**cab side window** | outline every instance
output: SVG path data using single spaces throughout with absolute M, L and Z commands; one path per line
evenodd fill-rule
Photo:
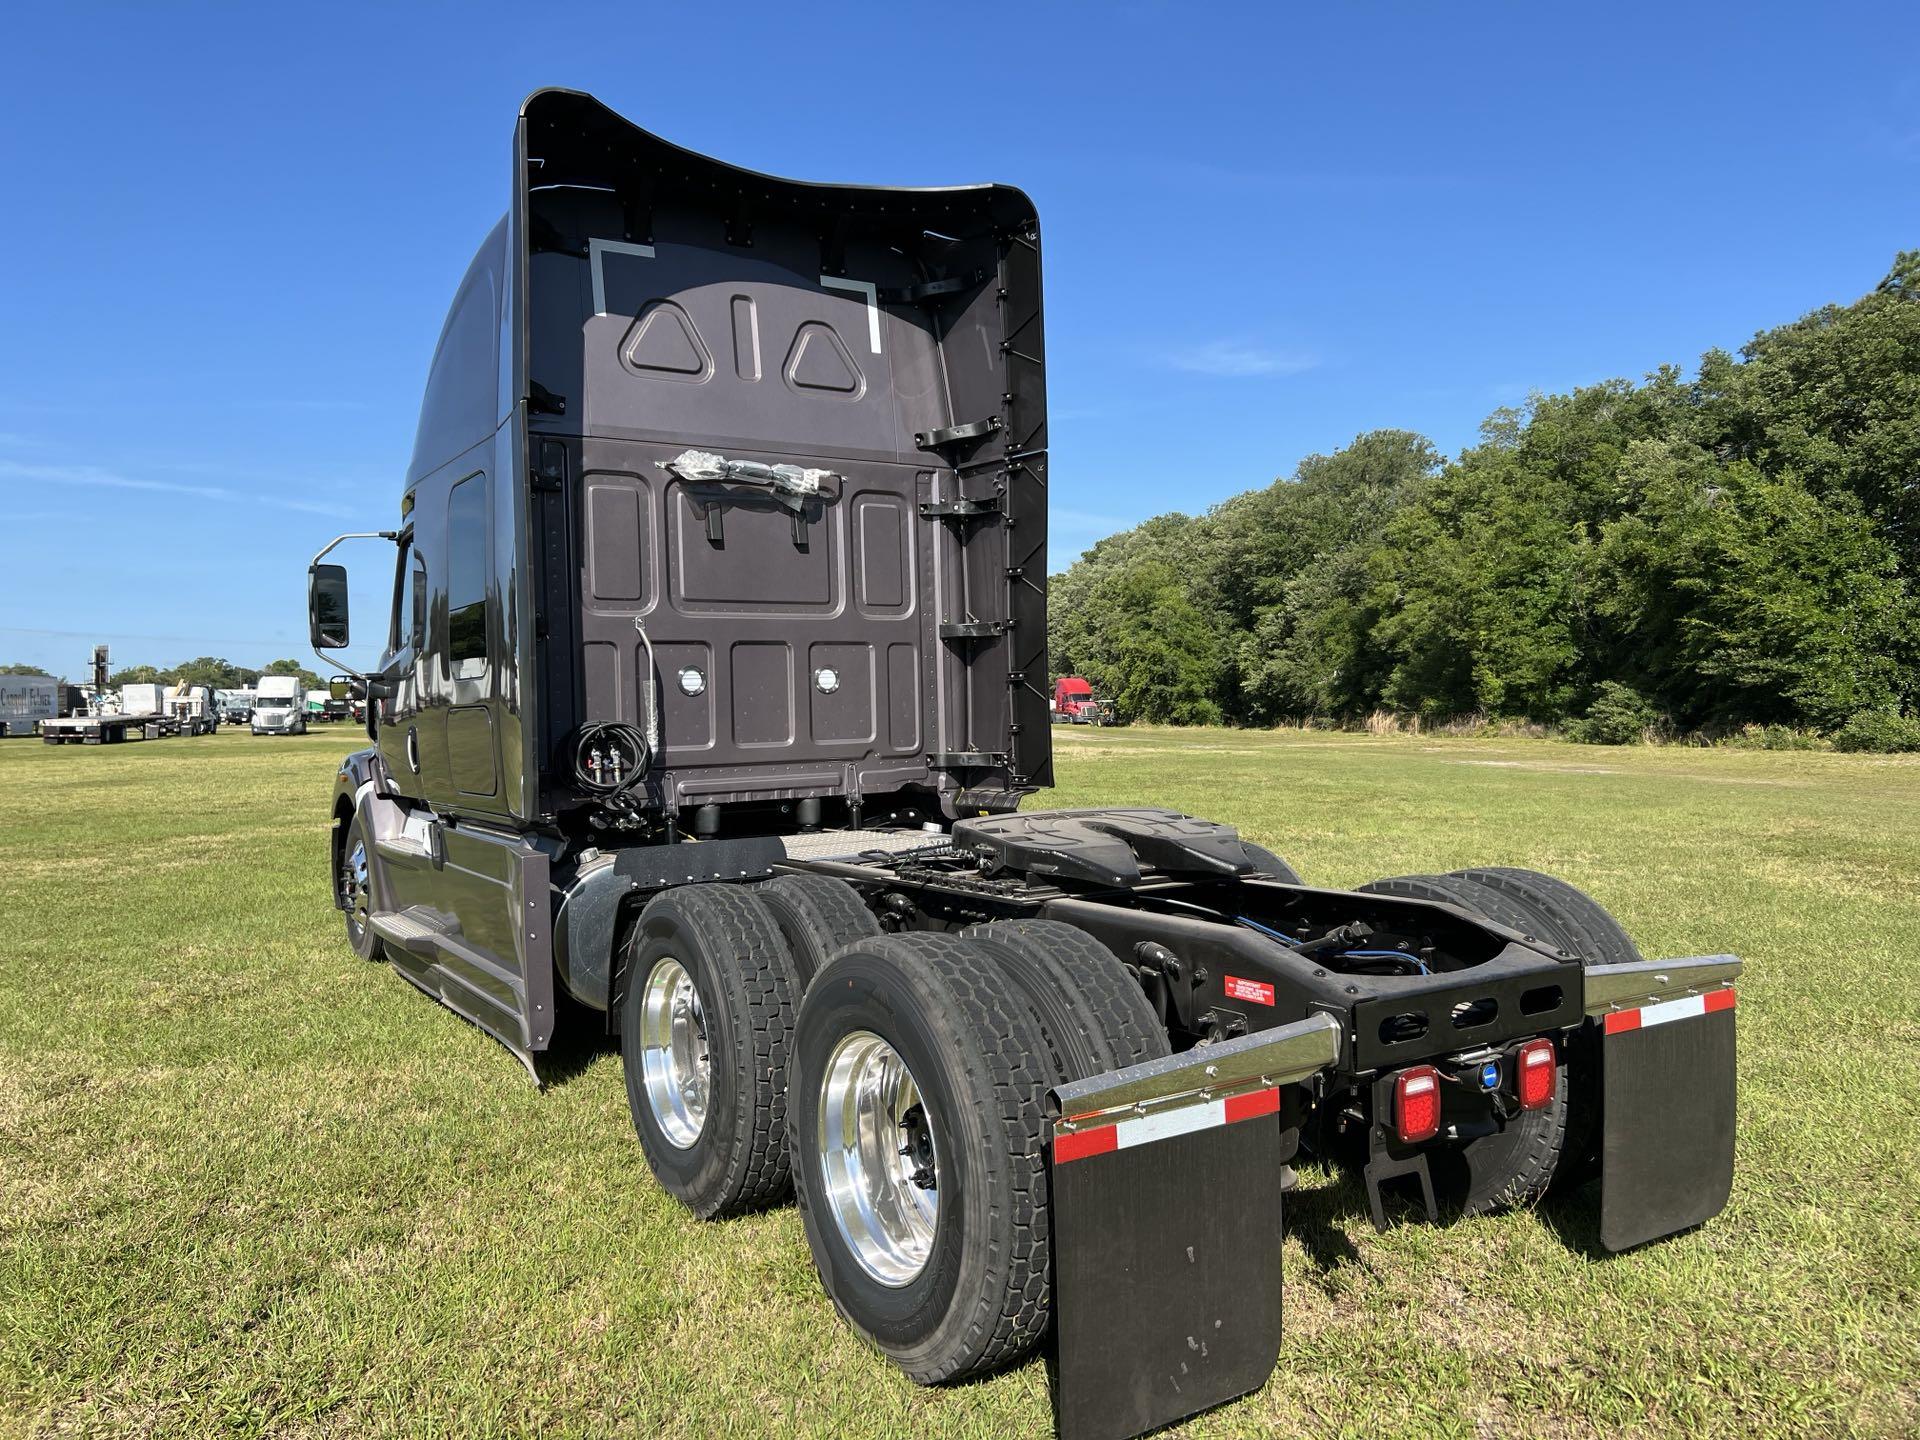
M 475 677 L 484 671 L 487 652 L 487 573 L 488 569 L 487 476 L 479 473 L 456 484 L 449 493 L 447 530 L 448 668 L 454 678 Z

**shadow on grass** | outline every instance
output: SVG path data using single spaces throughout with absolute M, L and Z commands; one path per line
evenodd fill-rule
M 558 1011 L 554 1037 L 548 1049 L 536 1058 L 536 1071 L 541 1090 L 559 1088 L 580 1077 L 605 1056 L 619 1054 L 619 1038 L 606 1032 L 606 1017 L 582 1005 L 563 993 L 557 995 Z
M 1297 1188 L 1288 1194 L 1285 1204 L 1286 1232 L 1301 1243 L 1322 1281 L 1344 1267 L 1367 1264 L 1352 1237 L 1358 1230 L 1372 1226 L 1365 1185 L 1358 1171 L 1330 1165 L 1323 1172 L 1330 1181 L 1311 1189 Z M 1564 1191 L 1554 1191 L 1533 1209 L 1539 1220 L 1565 1247 L 1589 1259 L 1611 1259 L 1613 1254 L 1600 1241 L 1600 1193 L 1598 1184 L 1590 1181 Z M 1389 1228 L 1428 1223 L 1424 1207 L 1413 1187 L 1394 1185 L 1383 1190 L 1383 1203 Z M 1459 1204 L 1442 1195 L 1438 1223 L 1442 1228 L 1463 1218 Z
M 1535 1211 L 1540 1220 L 1567 1248 L 1593 1260 L 1611 1259 L 1613 1254 L 1600 1241 L 1600 1188 L 1598 1182 L 1588 1182 L 1566 1191 L 1551 1192 Z
M 1342 1167 L 1330 1167 L 1326 1172 L 1332 1182 L 1309 1189 L 1295 1187 L 1284 1200 L 1285 1231 L 1301 1243 L 1322 1279 L 1349 1265 L 1365 1266 L 1365 1261 L 1350 1235 L 1355 1224 L 1370 1225 L 1365 1189 L 1358 1175 Z

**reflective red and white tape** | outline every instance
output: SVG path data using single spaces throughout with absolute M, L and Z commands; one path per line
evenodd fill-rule
M 1604 1034 L 1609 1035 L 1636 1030 L 1734 1008 L 1735 992 L 1731 987 L 1707 993 L 1625 1010 L 1610 1012 L 1604 1016 Z
M 1057 1164 L 1277 1113 L 1279 1108 L 1278 1089 L 1271 1087 L 1158 1114 L 1129 1118 L 1076 1131 L 1055 1133 L 1052 1156 Z

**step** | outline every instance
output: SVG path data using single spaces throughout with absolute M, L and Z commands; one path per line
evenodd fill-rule
M 427 844 L 402 835 L 375 838 L 375 851 L 384 858 L 408 862 L 426 862 L 432 860 L 432 853 Z
M 410 907 L 406 910 L 394 912 L 374 912 L 368 916 L 368 927 L 382 939 L 413 954 L 430 955 L 436 952 L 443 943 L 458 933 L 458 926 L 420 907 Z

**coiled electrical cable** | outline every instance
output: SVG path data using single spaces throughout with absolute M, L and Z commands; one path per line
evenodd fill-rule
M 583 791 L 599 797 L 615 809 L 632 808 L 631 792 L 643 782 L 652 765 L 653 755 L 647 739 L 638 727 L 620 721 L 591 722 L 581 727 L 574 751 L 575 781 Z

